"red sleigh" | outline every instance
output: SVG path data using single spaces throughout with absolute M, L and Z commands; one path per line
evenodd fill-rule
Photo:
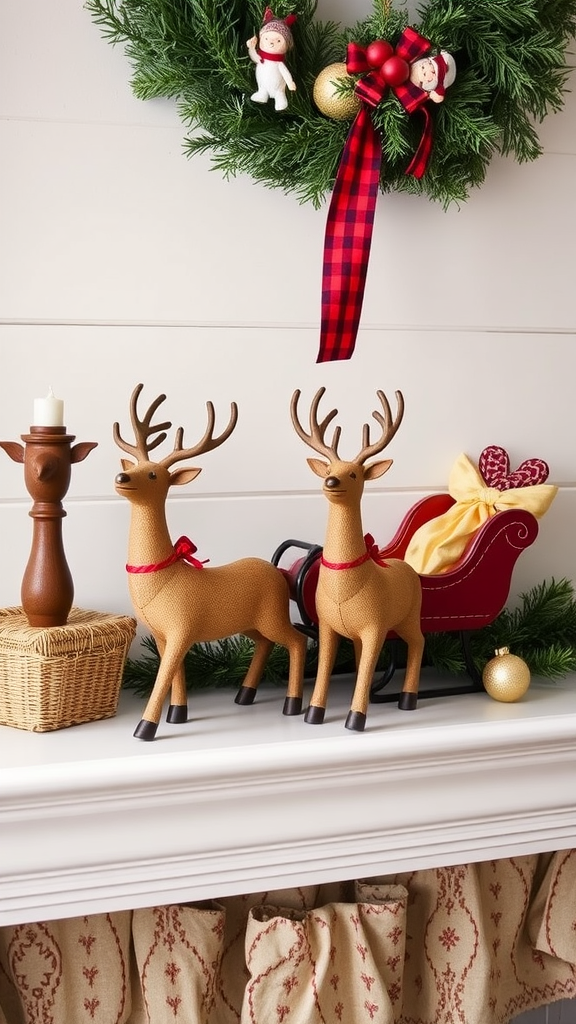
M 423 691 L 420 696 L 439 696 L 483 690 L 481 676 L 473 661 L 470 648 L 470 639 L 472 632 L 492 623 L 504 608 L 509 595 L 512 572 L 520 553 L 533 543 L 538 533 L 538 522 L 533 514 L 521 508 L 501 510 L 485 522 L 468 544 L 460 558 L 449 570 L 437 575 L 421 575 L 422 591 L 421 627 L 424 634 L 438 632 L 459 632 L 466 669 L 471 681 L 466 685 Z M 300 620 L 298 627 L 313 639 L 317 639 L 317 621 L 315 598 L 322 547 L 298 540 L 290 539 L 283 542 L 272 555 L 272 562 L 283 569 L 289 580 L 292 600 L 297 607 Z M 403 558 L 413 534 L 423 524 L 443 514 L 455 503 L 448 493 L 425 496 L 409 510 L 392 540 L 379 552 L 382 557 Z M 397 693 L 379 693 L 392 678 L 396 667 L 395 644 L 389 646 L 391 659 L 384 675 L 373 684 L 370 698 L 373 703 L 397 700 Z M 307 551 L 285 568 L 280 563 L 284 556 L 294 548 Z M 391 632 L 386 640 L 393 640 L 395 635 Z

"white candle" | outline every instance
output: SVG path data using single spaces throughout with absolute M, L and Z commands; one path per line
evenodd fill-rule
M 33 425 L 38 426 L 51 426 L 55 427 L 64 425 L 64 404 L 62 400 L 55 397 L 51 387 L 49 387 L 48 394 L 45 398 L 34 400 L 34 414 Z

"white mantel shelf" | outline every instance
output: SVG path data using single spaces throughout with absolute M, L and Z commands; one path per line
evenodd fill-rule
M 229 689 L 191 695 L 186 725 L 160 724 L 157 738 L 149 744 L 132 738 L 145 701 L 124 692 L 116 717 L 41 735 L 0 726 L 0 924 L 63 918 L 82 914 L 186 901 L 420 868 L 576 847 L 576 675 L 557 682 L 534 680 L 525 698 L 516 704 L 497 703 L 484 693 L 422 699 L 416 712 L 400 712 L 394 704 L 371 705 L 365 732 L 352 734 L 343 727 L 351 690 L 348 681 L 333 682 L 325 724 L 316 727 L 282 715 L 283 689 L 263 686 L 253 707 L 237 707 Z

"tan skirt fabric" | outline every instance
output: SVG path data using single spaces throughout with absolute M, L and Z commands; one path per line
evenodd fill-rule
M 0 928 L 0 1024 L 288 1024 L 504 1024 L 520 1012 L 576 995 L 576 851 L 566 851 L 361 880 L 226 898 L 209 904 L 176 905 Z

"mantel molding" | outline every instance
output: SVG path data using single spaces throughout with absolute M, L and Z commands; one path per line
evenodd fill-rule
M 0 728 L 0 858 L 2 877 L 0 924 L 72 916 L 84 913 L 218 897 L 230 894 L 566 848 L 576 845 L 576 800 L 573 780 L 576 757 L 576 676 L 557 683 L 534 681 L 525 699 L 514 706 L 495 703 L 485 693 L 421 700 L 416 713 L 400 713 L 394 705 L 373 705 L 364 734 L 349 733 L 343 728 L 349 693 L 345 686 L 334 687 L 325 724 L 317 727 L 281 715 L 282 696 L 275 687 L 263 690 L 253 708 L 238 708 L 228 690 L 191 696 L 189 723 L 176 727 L 162 723 L 156 741 L 145 744 L 131 737 L 142 703 L 130 693 L 122 696 L 117 717 L 44 735 Z

